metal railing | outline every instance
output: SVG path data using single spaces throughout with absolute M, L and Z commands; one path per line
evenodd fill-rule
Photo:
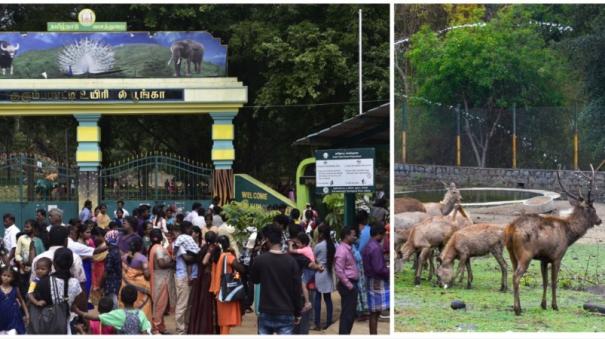
M 0 154 L 0 201 L 7 202 L 57 201 L 77 200 L 77 172 L 77 167 L 73 166 L 67 166 L 51 159 L 38 155 L 20 153 Z
M 100 170 L 100 180 L 101 200 L 105 201 L 110 200 L 196 200 L 209 199 L 212 195 L 212 178 L 213 170 L 211 165 L 200 163 L 174 155 L 153 153 L 135 157 L 118 162 Z

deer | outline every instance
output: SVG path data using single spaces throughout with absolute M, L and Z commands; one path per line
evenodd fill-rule
M 429 276 L 430 281 L 434 272 L 433 253 L 434 249 L 440 249 L 444 246 L 455 231 L 472 224 L 472 220 L 459 204 L 456 209 L 452 216 L 442 217 L 434 217 L 412 227 L 407 240 L 401 248 L 402 264 L 413 256 L 418 256 L 418 261 L 415 268 L 415 277 L 414 281 L 415 285 L 419 285 L 423 266 L 428 258 L 430 267 Z M 457 217 L 457 212 L 460 212 L 461 217 Z
M 461 202 L 462 198 L 459 191 L 454 183 L 451 183 L 449 187 L 443 182 L 442 182 L 447 190 L 442 201 L 438 203 L 426 203 L 424 204 L 417 200 L 412 198 L 402 198 L 396 199 L 400 202 L 405 201 L 408 209 L 395 215 L 395 232 L 396 236 L 395 247 L 397 250 L 406 241 L 412 227 L 417 224 L 432 217 L 446 216 L 455 213 L 455 206 Z M 416 210 L 411 206 L 422 206 L 422 211 Z
M 584 197 L 580 188 L 577 196 L 571 193 L 561 184 L 559 169 L 556 173 L 558 184 L 566 195 L 569 202 L 573 207 L 572 212 L 568 217 L 544 216 L 534 214 L 519 216 L 504 228 L 504 242 L 509 253 L 513 268 L 513 277 L 514 309 L 515 315 L 519 316 L 522 312 L 520 301 L 519 288 L 520 280 L 527 270 L 531 260 L 535 259 L 541 261 L 541 270 L 543 290 L 541 308 L 545 310 L 547 306 L 546 298 L 548 281 L 548 263 L 551 267 L 552 309 L 558 311 L 556 295 L 558 277 L 562 259 L 568 248 L 580 238 L 585 235 L 587 231 L 595 225 L 601 225 L 601 220 L 596 213 L 591 195 L 593 189 L 596 189 L 595 180 L 595 174 L 605 163 L 605 159 L 596 169 L 590 164 L 592 173 L 591 177 L 584 175 L 588 180 L 587 200 Z
M 446 192 L 442 201 L 435 203 L 436 202 L 423 203 L 416 199 L 405 197 L 397 198 L 395 202 L 395 209 L 396 213 L 415 212 L 424 212 L 432 216 L 441 216 L 450 214 L 454 209 L 456 204 L 461 202 L 462 198 L 460 192 L 456 187 L 455 183 L 451 183 L 449 186 L 444 182 L 442 182 L 446 190 Z
M 437 270 L 437 275 L 445 290 L 458 276 L 463 274 L 464 267 L 466 267 L 467 273 L 467 284 L 466 288 L 470 290 L 473 278 L 470 258 L 481 256 L 491 253 L 495 258 L 499 265 L 501 270 L 501 284 L 500 291 L 504 293 L 507 289 L 507 264 L 503 257 L 504 240 L 503 235 L 504 229 L 503 225 L 493 224 L 473 224 L 455 232 L 447 242 L 438 259 L 440 265 Z M 459 265 L 456 273 L 454 276 L 454 260 L 459 258 Z

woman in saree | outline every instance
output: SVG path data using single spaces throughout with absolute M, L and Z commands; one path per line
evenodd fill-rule
M 204 236 L 205 244 L 201 247 L 200 254 L 201 261 L 199 267 L 199 276 L 193 282 L 191 292 L 191 300 L 196 301 L 192 303 L 189 322 L 189 326 L 187 330 L 187 334 L 217 334 L 216 329 L 217 324 L 216 319 L 216 300 L 214 295 L 209 291 L 211 279 L 211 257 L 212 253 L 211 249 L 216 246 L 217 234 L 211 231 L 207 231 Z
M 96 305 L 101 298 L 102 294 L 101 292 L 102 282 L 103 277 L 105 274 L 105 260 L 108 254 L 108 251 L 104 251 L 93 255 L 92 261 L 92 281 L 91 302 Z M 107 247 L 105 240 L 105 236 L 106 232 L 102 227 L 94 226 L 91 233 L 95 248 Z
M 122 255 L 128 253 L 130 249 L 130 243 L 135 239 L 143 240 L 136 231 L 135 229 L 137 226 L 137 218 L 129 216 L 124 219 L 122 223 L 122 228 L 123 232 L 118 239 L 118 246 Z
M 164 315 L 168 309 L 169 299 L 169 282 L 171 270 L 174 264 L 166 249 L 162 246 L 163 238 L 163 232 L 160 228 L 152 230 L 150 234 L 151 246 L 149 252 L 149 268 L 151 292 L 153 304 L 152 329 L 152 334 L 166 334 L 166 327 L 164 323 Z
M 152 322 L 152 305 L 150 284 L 149 280 L 150 276 L 148 261 L 147 257 L 141 253 L 143 246 L 141 238 L 133 238 L 130 242 L 129 252 L 123 255 L 122 260 L 122 288 L 128 285 L 134 286 L 138 292 L 134 307 L 143 311 L 149 321 Z M 124 307 L 120 300 L 120 308 Z

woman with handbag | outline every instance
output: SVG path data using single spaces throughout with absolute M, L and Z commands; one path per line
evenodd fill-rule
M 237 273 L 244 273 L 244 267 L 238 261 L 233 249 L 231 248 L 229 240 L 227 236 L 219 236 L 217 242 L 219 246 L 214 250 L 212 258 L 213 259 L 210 292 L 217 295 L 217 317 L 221 335 L 230 333 L 230 327 L 241 325 L 240 299 L 227 301 L 220 296 L 223 281 L 229 276 L 237 275 Z

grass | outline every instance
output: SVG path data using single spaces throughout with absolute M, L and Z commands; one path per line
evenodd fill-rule
M 473 258 L 473 289 L 466 290 L 466 276 L 463 284 L 458 283 L 447 291 L 426 281 L 427 274 L 423 274 L 423 279 L 420 287 L 414 287 L 411 263 L 406 263 L 403 272 L 395 276 L 395 330 L 399 332 L 456 332 L 460 331 L 481 332 L 527 331 L 536 332 L 605 332 L 605 319 L 601 314 L 584 311 L 582 307 L 584 303 L 590 302 L 605 306 L 605 295 L 590 293 L 586 289 L 604 284 L 605 247 L 598 245 L 578 245 L 571 246 L 564 258 L 560 275 L 557 297 L 559 312 L 551 309 L 551 288 L 548 289 L 547 298 L 548 310 L 542 310 L 540 306 L 542 291 L 539 261 L 533 261 L 528 271 L 522 280 L 520 293 L 523 312 L 521 316 L 515 316 L 512 310 L 513 299 L 511 266 L 508 260 L 509 268 L 508 280 L 509 291 L 505 293 L 499 292 L 500 282 L 499 266 L 493 257 Z M 463 300 L 466 304 L 466 310 L 451 310 L 450 303 L 455 300 Z

